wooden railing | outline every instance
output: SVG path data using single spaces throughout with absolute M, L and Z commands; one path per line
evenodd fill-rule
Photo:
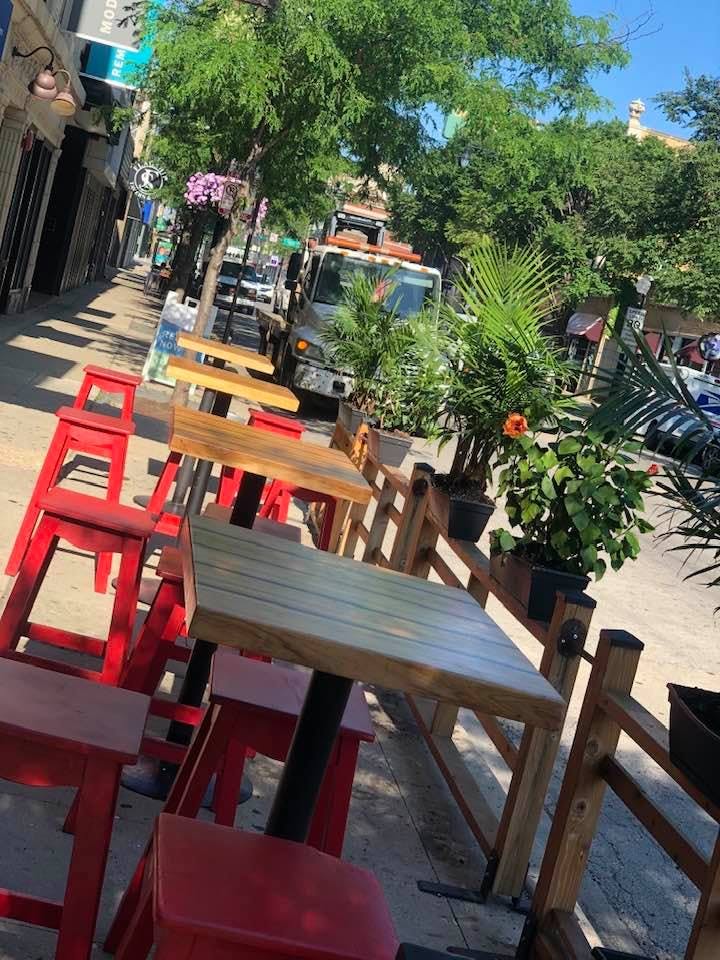
M 630 696 L 643 644 L 625 632 L 606 631 L 602 632 L 546 848 L 531 910 L 517 955 L 518 960 L 590 960 L 591 950 L 574 913 L 606 790 L 608 786 L 701 893 L 684 960 L 717 960 L 720 956 L 720 832 L 709 861 L 656 804 L 648 796 L 623 763 L 615 755 L 621 731 L 631 738 L 688 796 L 720 824 L 720 810 L 670 761 L 667 728 Z
M 585 656 L 584 645 L 595 603 L 583 594 L 558 595 L 551 624 L 530 620 L 520 603 L 490 576 L 488 559 L 475 545 L 448 538 L 446 507 L 430 483 L 432 468 L 417 463 L 411 476 L 377 463 L 368 455 L 363 426 L 354 438 L 338 423 L 331 441 L 355 461 L 371 486 L 375 508 L 366 526 L 369 506 L 357 505 L 337 510 L 333 542 L 338 553 L 426 579 L 433 570 L 444 584 L 468 591 L 483 608 L 492 594 L 543 647 L 539 670 L 568 703 L 572 694 L 581 657 Z M 409 696 L 408 701 L 421 732 L 462 813 L 489 861 L 481 886 L 482 892 L 517 897 L 521 894 L 562 731 L 551 732 L 526 725 L 518 747 L 507 737 L 496 717 L 476 713 L 493 746 L 512 774 L 508 793 L 499 819 L 478 785 L 453 738 L 459 709 L 450 704 Z M 438 550 L 443 543 L 465 571 L 460 577 Z M 389 536 L 391 547 L 383 551 Z

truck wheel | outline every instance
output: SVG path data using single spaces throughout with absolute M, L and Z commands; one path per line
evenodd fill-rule
M 269 338 L 267 328 L 259 328 L 259 338 L 258 353 L 263 356 L 267 356 L 268 352 Z
M 276 365 L 278 383 L 283 386 L 288 387 L 292 386 L 292 381 L 296 365 L 296 361 L 293 356 L 287 341 L 284 343 L 284 349 L 282 353 L 282 359 L 280 363 Z
M 644 445 L 646 449 L 652 452 L 657 452 L 661 445 L 661 436 L 656 421 L 654 421 L 649 424 L 645 437 Z

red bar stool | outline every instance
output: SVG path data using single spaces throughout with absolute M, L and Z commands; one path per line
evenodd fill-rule
M 39 508 L 44 511 L 0 619 L 0 655 L 22 660 L 47 668 L 112 685 L 118 684 L 129 654 L 145 548 L 154 528 L 152 522 L 143 511 L 56 487 L 39 501 Z M 121 560 L 108 637 L 104 640 L 29 621 L 31 611 L 56 549 L 61 538 L 81 550 L 121 554 Z M 75 666 L 17 652 L 17 646 L 22 636 L 36 641 L 102 658 L 103 663 L 101 672 L 85 670 Z
M 196 818 L 214 773 L 218 770 L 218 786 L 223 796 L 216 808 L 216 818 L 233 822 L 248 741 L 258 745 L 259 752 L 284 761 L 292 738 L 308 681 L 307 674 L 285 667 L 236 656 L 228 651 L 218 652 L 213 670 L 210 707 L 204 713 L 200 727 L 190 746 L 183 757 L 179 754 L 169 757 L 170 762 L 183 762 L 166 800 L 164 812 L 190 818 Z M 328 855 L 340 856 L 357 756 L 359 742 L 374 740 L 374 732 L 362 689 L 355 684 L 343 720 L 342 731 L 326 774 L 308 841 Z M 149 844 L 138 864 L 116 914 L 105 943 L 105 950 L 113 954 L 125 935 L 131 938 L 132 918 L 142 914 L 143 881 L 151 849 Z
M 299 421 L 263 411 L 252 409 L 249 416 L 248 425 L 290 438 L 300 440 L 306 427 Z M 231 506 L 237 495 L 243 474 L 242 469 L 223 467 L 221 471 L 220 480 L 216 501 L 220 506 Z M 276 517 L 271 518 L 283 523 L 287 520 L 287 511 L 283 519 Z
M 393 960 L 399 944 L 381 886 L 373 873 L 323 854 L 304 845 L 268 836 L 239 831 L 162 813 L 156 822 L 152 868 L 148 873 L 142 907 L 116 953 L 117 960 L 143 960 L 155 940 L 157 960 L 245 960 L 252 957 L 277 960 Z
M 63 902 L 52 901 L 9 890 L 0 890 L 1 916 L 57 930 L 56 960 L 86 960 L 90 957 L 113 822 L 122 766 L 137 760 L 149 699 L 127 691 L 100 686 L 7 660 L 0 660 L 0 778 L 37 787 L 78 786 L 79 812 Z
M 135 431 L 134 423 L 130 420 L 107 416 L 71 407 L 61 407 L 56 412 L 59 421 L 13 546 L 5 571 L 8 576 L 15 576 L 20 568 L 41 511 L 40 501 L 57 483 L 65 458 L 70 451 L 87 453 L 110 460 L 106 501 L 117 504 L 120 498 L 128 443 L 128 439 Z M 95 586 L 96 592 L 106 593 L 111 565 L 111 556 L 105 555 L 98 558 L 96 570 Z
M 266 496 L 263 504 L 259 512 L 259 517 L 276 520 L 281 523 L 286 523 L 288 515 L 290 502 L 293 497 L 308 504 L 315 503 L 321 503 L 326 505 L 323 518 L 318 545 L 318 549 L 325 551 L 329 549 L 337 502 L 335 498 L 309 489 L 278 481 L 273 481 Z
M 142 382 L 142 377 L 129 373 L 87 364 L 84 368 L 84 376 L 81 386 L 74 403 L 74 408 L 85 409 L 91 390 L 95 387 L 104 392 L 121 395 L 123 399 L 121 418 L 132 421 L 136 389 Z

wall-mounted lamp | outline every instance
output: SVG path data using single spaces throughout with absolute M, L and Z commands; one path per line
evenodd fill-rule
M 77 104 L 70 90 L 70 76 L 67 70 L 60 69 L 53 72 L 54 60 L 54 54 L 48 46 L 39 46 L 25 55 L 15 46 L 12 50 L 12 56 L 24 59 L 28 59 L 44 49 L 50 56 L 50 62 L 40 70 L 28 86 L 30 94 L 36 99 L 43 100 L 50 103 L 51 109 L 59 116 L 67 118 L 73 116 L 77 109 Z M 58 88 L 56 80 L 57 75 L 63 75 L 65 79 L 65 85 L 63 89 Z

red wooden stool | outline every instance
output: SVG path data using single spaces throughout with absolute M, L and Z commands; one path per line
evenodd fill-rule
M 0 619 L 0 655 L 31 662 L 37 665 L 108 684 L 118 684 L 129 653 L 145 548 L 154 526 L 144 511 L 108 502 L 72 491 L 56 488 L 40 499 L 39 506 L 44 512 Z M 30 614 L 54 553 L 61 538 L 81 550 L 121 554 L 121 561 L 109 631 L 105 640 L 29 621 Z M 15 652 L 21 636 L 51 645 L 103 658 L 102 671 L 94 672 L 67 664 Z
M 335 498 L 309 489 L 278 481 L 273 481 L 266 496 L 263 504 L 259 512 L 260 517 L 276 520 L 281 523 L 286 523 L 291 499 L 296 498 L 308 504 L 315 503 L 321 503 L 326 505 L 323 517 L 318 545 L 318 549 L 325 551 L 329 549 L 337 502 Z
M 170 759 L 182 763 L 166 801 L 164 812 L 190 818 L 196 818 L 214 772 L 219 771 L 219 780 L 224 779 L 222 804 L 237 801 L 247 741 L 262 744 L 261 752 L 284 759 L 292 736 L 302 702 L 303 690 L 308 681 L 306 673 L 237 656 L 225 651 L 216 655 L 216 664 L 213 669 L 211 703 L 194 738 L 183 759 L 178 755 Z M 343 720 L 343 729 L 327 771 L 308 841 L 327 851 L 329 845 L 339 857 L 359 742 L 375 739 L 362 689 L 357 684 L 353 689 Z M 124 936 L 132 940 L 133 919 L 143 915 L 142 899 L 143 879 L 151 848 L 150 843 L 139 862 L 119 907 L 105 943 L 105 949 L 113 954 Z M 248 730 L 248 720 L 254 725 Z
M 63 902 L 56 902 L 8 890 L 0 890 L 1 916 L 58 930 L 56 960 L 88 960 L 91 950 L 111 834 L 122 765 L 137 760 L 149 699 L 127 691 L 104 687 L 6 660 L 0 660 L 0 778 L 31 786 L 78 786 L 79 814 Z
M 84 368 L 84 378 L 74 404 L 74 408 L 85 409 L 91 390 L 95 387 L 104 392 L 121 395 L 123 399 L 121 418 L 132 421 L 136 389 L 142 382 L 142 377 L 129 373 L 87 364 Z
M 248 425 L 290 438 L 300 440 L 306 428 L 300 421 L 263 411 L 252 409 L 250 413 Z M 244 471 L 238 468 L 224 467 L 222 467 L 216 502 L 223 506 L 231 506 L 237 495 Z M 273 517 L 271 518 L 284 523 L 287 519 L 287 512 L 284 518 Z
M 69 407 L 62 407 L 55 412 L 59 422 L 39 474 L 25 514 L 13 546 L 5 571 L 8 576 L 15 576 L 20 568 L 41 511 L 40 499 L 55 486 L 67 454 L 71 451 L 87 453 L 105 458 L 110 460 L 108 477 L 107 498 L 108 503 L 118 503 L 120 498 L 128 441 L 135 429 L 132 421 L 103 415 Z M 95 588 L 97 592 L 106 593 L 112 558 L 107 554 L 98 558 L 96 567 Z
M 141 900 L 144 910 L 135 921 L 116 954 L 117 960 L 144 960 L 154 939 L 157 960 L 246 960 L 253 957 L 281 960 L 394 960 L 399 941 L 380 885 L 373 873 L 323 854 L 304 845 L 268 836 L 238 831 L 162 813 L 156 822 L 152 865 L 147 878 L 148 895 Z

